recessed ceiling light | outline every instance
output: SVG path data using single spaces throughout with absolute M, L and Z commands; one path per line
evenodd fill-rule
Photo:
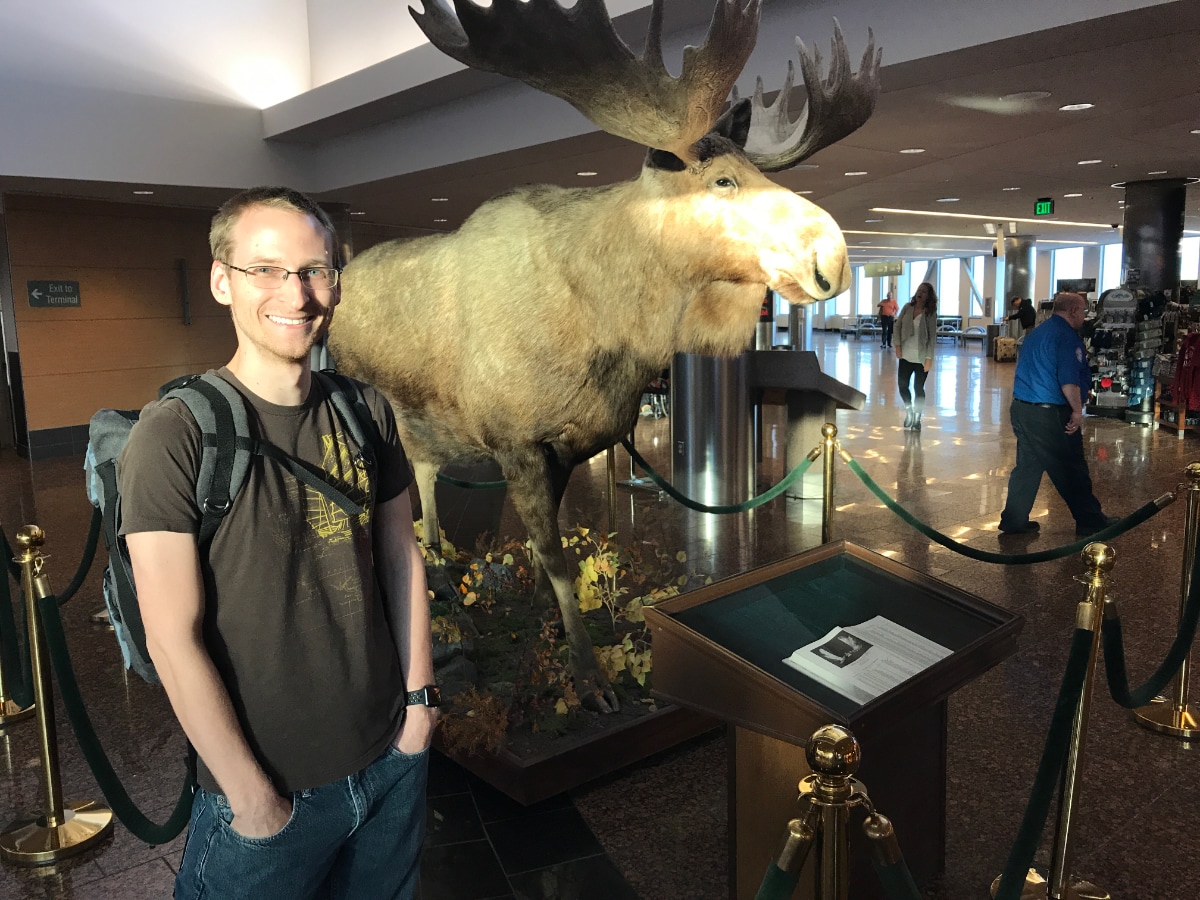
M 449 198 L 443 197 L 435 197 L 431 198 L 432 202 L 448 202 Z
M 870 241 L 858 241 L 859 245 L 870 245 L 874 242 Z
M 846 177 L 847 176 L 864 176 L 868 174 L 866 171 L 849 171 L 844 173 Z
M 1062 106 L 1058 109 L 1061 111 L 1080 111 L 1093 108 L 1094 104 L 1088 103 L 1077 103 L 1075 104 L 1070 104 Z
M 936 202 L 942 203 L 959 202 L 959 198 L 955 197 L 945 197 L 943 198 L 938 198 Z
M 1083 194 L 1075 192 L 1076 193 L 1069 193 L 1063 194 L 1064 198 L 1074 198 L 1081 197 Z
M 356 216 L 362 216 L 366 214 L 364 211 L 352 211 L 349 215 Z
M 1047 98 L 1051 96 L 1050 91 L 1038 90 L 1032 90 L 1007 94 L 1000 97 L 1001 101 L 1017 102 L 1038 100 Z
M 1167 174 L 1167 170 L 1154 170 L 1156 171 L 1151 171 L 1146 174 L 1150 175 L 1158 175 Z
M 132 194 L 142 196 L 153 195 L 155 191 L 149 190 L 133 190 Z
M 905 154 L 919 154 L 925 152 L 925 148 L 907 148 L 905 149 L 901 149 L 898 153 Z
M 581 177 L 592 177 L 597 175 L 598 173 L 594 171 L 580 171 L 575 174 Z
M 872 218 L 864 220 L 867 223 L 878 223 L 884 221 L 879 218 Z
M 794 192 L 799 195 L 808 195 L 814 192 L 811 190 L 798 190 Z
M 1077 165 L 1089 165 L 1098 164 L 1103 161 L 1099 159 L 1089 159 L 1087 160 L 1082 160 L 1078 161 Z
M 444 218 L 438 218 L 433 220 L 436 223 L 446 223 L 448 220 Z
M 1001 189 L 1003 190 L 1001 191 L 1018 191 L 1022 189 L 1019 187 L 1005 187 Z
M 798 164 L 790 167 L 790 169 L 795 170 L 814 170 L 819 168 L 819 164 Z
M 1192 129 L 1190 133 L 1200 135 L 1200 129 Z

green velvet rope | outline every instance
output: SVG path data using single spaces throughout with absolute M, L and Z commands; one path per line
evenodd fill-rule
M 3 667 L 5 688 L 14 702 L 22 709 L 28 708 L 33 702 L 32 676 L 27 637 L 17 623 L 13 607 L 9 579 L 3 576 L 0 580 L 0 663 Z
M 711 505 L 702 504 L 687 497 L 662 478 L 637 452 L 627 439 L 622 439 L 621 444 L 630 454 L 635 463 L 645 471 L 658 487 L 684 506 L 696 511 L 717 514 L 728 514 L 744 512 L 769 502 L 782 494 L 806 473 L 814 461 L 811 457 L 807 458 L 789 472 L 782 481 L 762 494 L 741 504 Z
M 872 856 L 872 865 L 887 896 L 892 900 L 923 900 L 922 895 L 907 865 L 906 861 L 902 858 L 894 863 L 885 865 Z
M 1106 672 L 1110 694 L 1116 703 L 1128 709 L 1137 709 L 1150 703 L 1167 685 L 1179 671 L 1193 644 L 1200 616 L 1200 552 L 1196 552 L 1192 567 L 1190 586 L 1177 634 L 1163 662 L 1147 682 L 1137 689 L 1130 691 L 1124 650 L 1122 622 L 1119 616 L 1105 616 L 1102 629 Z
M 863 483 L 886 507 L 911 526 L 935 542 L 966 557 L 985 562 L 1009 565 L 1038 563 L 1061 558 L 1081 552 L 1088 544 L 1098 541 L 1105 541 L 1120 535 L 1147 520 L 1164 508 L 1165 504 L 1157 500 L 1150 501 L 1121 520 L 1092 535 L 1064 546 L 1031 553 L 1009 554 L 980 550 L 954 540 L 929 527 L 897 503 L 870 477 L 856 460 L 848 459 L 847 464 Z
M 1086 629 L 1076 629 L 1046 742 L 1022 822 L 1001 877 L 1000 884 L 994 900 L 1020 900 L 1027 874 L 1032 863 L 1049 813 L 1052 798 L 1068 753 L 1074 716 L 1080 700 L 1090 661 L 1093 633 Z
M 759 889 L 755 896 L 755 900 L 788 900 L 792 895 L 798 883 L 799 875 L 792 875 L 782 870 L 773 859 L 768 865 Z
M 507 480 L 476 482 L 472 482 L 464 480 L 442 473 L 438 473 L 437 480 L 462 488 L 471 489 L 497 489 L 507 487 Z
M 93 513 L 81 561 L 69 584 L 57 596 L 60 605 L 66 604 L 75 594 L 90 570 L 94 560 L 102 524 L 102 515 L 99 508 L 93 506 Z
M 186 778 L 175 808 L 167 821 L 161 825 L 153 823 L 138 809 L 121 783 L 96 734 L 78 687 L 70 658 L 59 610 L 59 601 L 53 594 L 38 600 L 40 619 L 66 713 L 84 756 L 106 800 L 116 815 L 133 835 L 147 844 L 162 845 L 174 839 L 188 823 L 195 785 L 195 762 L 189 754 Z

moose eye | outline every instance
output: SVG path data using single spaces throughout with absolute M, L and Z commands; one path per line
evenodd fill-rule
M 727 189 L 732 188 L 736 188 L 736 183 L 731 177 L 723 176 L 714 181 L 714 186 Z

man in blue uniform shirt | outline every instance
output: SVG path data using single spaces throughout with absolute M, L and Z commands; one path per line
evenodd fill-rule
M 1087 313 L 1086 299 L 1078 293 L 1060 293 L 1054 299 L 1054 315 L 1024 337 L 1016 370 L 1010 417 L 1017 444 L 1017 461 L 1010 475 L 1007 500 L 998 528 L 1002 535 L 1031 534 L 1037 532 L 1040 524 L 1028 518 L 1045 472 L 1075 517 L 1077 536 L 1091 535 L 1115 521 L 1104 514 L 1093 490 L 1082 442 L 1083 405 L 1090 386 L 1090 372 L 1083 343 L 1077 333 Z

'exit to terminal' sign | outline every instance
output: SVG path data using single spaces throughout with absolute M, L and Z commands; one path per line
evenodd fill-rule
M 27 281 L 27 290 L 30 307 L 48 308 L 55 307 L 77 307 L 81 306 L 79 283 L 74 281 Z
M 1035 203 L 1035 216 L 1041 216 L 1052 215 L 1054 212 L 1054 201 L 1050 198 L 1040 198 Z

